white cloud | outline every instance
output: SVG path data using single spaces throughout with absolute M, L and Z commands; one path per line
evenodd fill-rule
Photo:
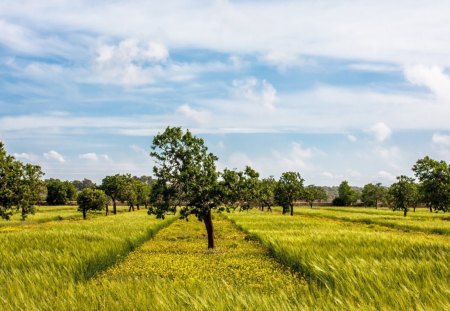
M 325 177 L 330 179 L 334 179 L 335 177 L 331 172 L 325 171 L 326 172 L 322 172 L 321 175 Z
M 130 145 L 130 149 L 137 153 L 146 157 L 149 157 L 149 152 L 143 148 L 137 145 L 133 144 L 134 145 Z
M 80 154 L 79 157 L 80 159 L 84 159 L 94 161 L 98 161 L 99 159 L 98 155 L 95 153 L 87 153 L 83 154 Z
M 241 97 L 255 104 L 261 105 L 269 110 L 275 110 L 275 104 L 277 101 L 277 92 L 275 88 L 270 83 L 265 80 L 261 81 L 253 77 L 247 79 L 241 80 L 233 80 L 233 86 L 235 89 L 235 93 L 237 97 Z
M 347 137 L 348 140 L 352 142 L 356 142 L 357 140 L 357 139 L 354 135 L 348 134 Z
M 287 69 L 288 67 L 299 66 L 303 66 L 308 63 L 300 57 L 297 53 L 288 52 L 286 51 L 278 50 L 276 51 L 271 51 L 264 54 L 260 57 L 261 61 L 274 66 L 278 67 L 278 69 L 283 70 Z
M 382 170 L 377 173 L 377 178 L 381 179 L 382 181 L 391 182 L 395 181 L 396 177 L 392 174 L 386 171 Z
M 450 76 L 444 73 L 443 68 L 436 66 L 416 65 L 406 67 L 404 72 L 407 80 L 411 83 L 415 85 L 422 86 L 426 87 L 434 93 L 437 97 L 450 102 Z
M 13 153 L 13 155 L 16 159 L 30 161 L 35 161 L 37 158 L 37 156 L 31 153 Z
M 189 105 L 188 104 L 184 104 L 184 105 L 179 106 L 176 111 L 180 114 L 187 118 L 192 120 L 197 123 L 202 124 L 208 123 L 211 117 L 210 113 L 207 111 L 201 110 L 197 110 L 193 108 Z
M 432 137 L 432 143 L 437 145 L 442 146 L 450 147 L 450 135 L 446 135 L 438 133 L 434 133 Z
M 48 152 L 43 154 L 46 159 L 49 160 L 54 160 L 59 162 L 62 163 L 66 162 L 66 161 L 63 156 L 59 153 L 53 150 L 51 150 Z
M 392 132 L 390 128 L 384 123 L 382 122 L 378 122 L 369 128 L 368 130 L 374 137 L 377 141 L 381 142 L 389 138 Z
M 385 148 L 381 147 L 376 149 L 377 154 L 383 159 L 389 161 L 395 160 L 400 158 L 401 153 L 400 149 L 396 146 L 391 146 L 393 147 L 387 147 Z

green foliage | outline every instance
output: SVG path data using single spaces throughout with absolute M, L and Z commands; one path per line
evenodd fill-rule
M 284 172 L 281 176 L 277 183 L 275 194 L 275 202 L 283 208 L 283 214 L 287 213 L 290 209 L 291 217 L 293 214 L 293 210 L 294 202 L 302 198 L 304 194 L 304 190 L 303 183 L 304 179 L 302 179 L 300 173 L 296 172 Z
M 271 210 L 273 205 L 275 204 L 275 191 L 277 186 L 277 182 L 272 175 L 270 177 L 262 179 L 259 183 L 258 189 L 259 191 L 258 198 L 262 211 L 266 206 L 268 210 Z
M 377 207 L 379 202 L 381 202 L 385 200 L 386 192 L 386 188 L 385 188 L 379 183 L 375 184 L 369 183 L 364 186 L 362 190 L 361 197 L 361 201 L 364 205 L 365 206 Z
M 343 206 L 349 206 L 357 202 L 358 196 L 357 192 L 348 184 L 348 181 L 342 181 L 338 189 L 339 197 L 340 201 L 335 203 L 343 203 Z
M 82 181 L 76 180 L 75 180 L 71 182 L 77 190 L 77 191 L 81 191 L 86 188 L 96 188 L 96 184 L 92 181 L 89 179 L 84 178 Z
M 89 211 L 97 211 L 105 209 L 107 202 L 107 198 L 105 194 L 102 190 L 89 188 L 84 188 L 78 195 L 77 200 L 78 206 L 78 210 L 83 213 L 83 219 L 86 219 L 86 213 Z
M 259 187 L 259 173 L 254 170 L 250 166 L 246 166 L 244 172 L 240 171 L 225 169 L 221 175 L 222 179 L 219 183 L 219 189 L 221 200 L 226 206 L 228 208 L 236 209 L 238 206 L 242 210 L 247 210 L 257 203 L 259 192 L 258 185 Z
M 39 201 L 44 190 L 42 179 L 43 174 L 39 166 L 28 164 L 24 164 L 16 160 L 13 156 L 7 155 L 4 145 L 0 141 L 0 218 L 9 219 L 16 210 L 21 210 L 21 216 L 23 221 L 26 218 L 28 214 L 34 214 L 35 210 L 34 206 Z
M 418 203 L 419 196 L 418 191 L 418 186 L 414 183 L 414 179 L 403 175 L 402 175 L 397 178 L 397 182 L 391 185 L 388 192 L 389 198 L 390 203 L 393 210 L 400 210 L 404 211 L 405 218 L 410 208 L 415 207 Z
M 45 180 L 45 182 L 47 189 L 47 196 L 46 200 L 48 205 L 64 205 L 71 201 L 76 199 L 77 191 L 75 187 L 71 182 L 67 181 L 62 181 L 58 179 L 52 179 Z
M 102 181 L 100 188 L 104 191 L 106 195 L 110 197 L 113 203 L 113 213 L 116 214 L 117 212 L 117 206 L 116 208 L 117 201 L 124 197 L 124 193 L 126 192 L 127 182 L 127 177 L 124 175 L 117 174 L 112 176 L 106 176 Z
M 418 160 L 412 169 L 420 182 L 420 188 L 421 200 L 431 209 L 438 211 L 449 211 L 450 205 L 450 166 L 444 161 L 436 161 L 427 156 Z
M 188 129 L 185 133 L 180 127 L 167 127 L 165 131 L 155 136 L 153 140 L 151 156 L 155 159 L 154 174 L 157 179 L 153 200 L 153 209 L 148 211 L 160 217 L 175 210 L 177 206 L 182 204 L 180 211 L 181 218 L 186 218 L 191 214 L 196 216 L 200 221 L 204 221 L 208 236 L 208 248 L 214 248 L 214 243 L 211 210 L 217 208 L 220 202 L 217 175 L 215 164 L 217 157 L 209 152 L 202 139 L 194 136 Z
M 304 195 L 303 197 L 305 200 L 310 205 L 311 209 L 313 205 L 313 202 L 318 201 L 325 200 L 327 199 L 327 195 L 324 189 L 321 187 L 313 185 L 308 185 L 304 190 Z

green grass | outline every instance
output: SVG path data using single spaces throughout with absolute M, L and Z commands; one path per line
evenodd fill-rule
M 64 301 L 76 287 L 77 282 L 83 282 L 87 280 L 98 272 L 103 270 L 120 260 L 136 247 L 151 237 L 161 228 L 169 223 L 174 217 L 169 217 L 165 221 L 157 220 L 147 215 L 145 211 L 130 213 L 122 213 L 115 216 L 101 217 L 92 217 L 88 220 L 48 222 L 36 225 L 4 227 L 0 234 L 0 300 L 2 304 L 2 309 L 23 310 L 51 309 L 55 301 Z
M 329 218 L 338 220 L 369 224 L 375 224 L 407 231 L 420 231 L 428 233 L 437 234 L 450 235 L 450 216 L 443 213 L 431 213 L 426 209 L 419 209 L 415 212 L 410 211 L 406 217 L 403 217 L 403 212 L 399 211 L 393 212 L 392 210 L 384 209 L 364 208 L 316 208 L 312 209 L 304 207 L 296 207 L 295 210 L 297 214 Z
M 405 232 L 377 225 L 348 222 L 323 217 L 319 218 L 304 214 L 297 207 L 297 214 L 293 217 L 259 212 L 237 213 L 226 215 L 241 228 L 262 241 L 281 262 L 297 271 L 307 279 L 310 284 L 316 283 L 326 295 L 321 295 L 316 299 L 311 299 L 321 309 L 384 310 L 450 310 L 450 268 L 449 264 L 450 238 L 446 236 L 431 235 L 420 232 Z

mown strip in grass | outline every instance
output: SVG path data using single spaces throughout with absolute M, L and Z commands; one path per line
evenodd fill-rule
M 161 228 L 168 225 L 175 217 L 168 217 L 165 221 L 155 219 L 147 215 L 145 211 L 130 213 L 123 213 L 115 216 L 101 217 L 96 217 L 86 221 L 54 222 L 45 223 L 38 226 L 19 227 L 14 230 L 0 233 L 0 299 L 3 309 L 22 309 L 27 310 L 44 309 L 51 310 L 55 300 L 64 299 L 74 290 L 76 283 L 84 281 L 115 263 L 119 261 L 131 251 L 154 235 Z
M 293 217 L 259 212 L 237 213 L 226 215 L 251 235 L 261 240 L 272 252 L 275 257 L 301 274 L 311 283 L 317 284 L 328 294 L 310 298 L 319 309 L 384 310 L 450 310 L 450 267 L 448 263 L 450 251 L 450 239 L 446 236 L 429 235 L 419 232 L 408 233 L 377 226 L 368 227 L 362 224 L 338 221 L 327 218 L 308 217 L 297 215 Z
M 345 208 L 339 209 L 320 209 L 298 208 L 296 210 L 296 214 L 330 218 L 331 219 L 359 223 L 380 225 L 387 227 L 407 231 L 418 231 L 428 233 L 446 235 L 450 235 L 450 221 L 444 219 L 446 218 L 442 214 L 438 217 L 433 213 L 422 211 L 416 214 L 412 213 L 406 218 L 401 215 L 390 213 L 392 214 L 387 214 L 383 211 L 376 212 L 376 210 L 371 211 L 369 216 L 361 207 L 361 212 L 357 214 L 357 210 L 353 209 L 349 211 Z
M 204 224 L 192 219 L 188 222 L 180 220 L 160 231 L 156 237 L 133 252 L 123 261 L 84 284 L 79 284 L 78 293 L 75 297 L 84 297 L 72 305 L 79 310 L 87 309 L 92 306 L 99 310 L 288 310 L 317 309 L 308 299 L 312 296 L 310 287 L 290 270 L 268 256 L 268 252 L 259 242 L 246 240 L 246 235 L 240 231 L 229 221 L 215 215 L 214 221 L 216 241 L 216 249 L 208 252 Z

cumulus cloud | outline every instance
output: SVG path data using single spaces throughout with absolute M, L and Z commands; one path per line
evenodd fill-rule
M 303 66 L 308 63 L 300 57 L 297 53 L 295 53 L 279 50 L 275 50 L 266 53 L 261 56 L 260 60 L 270 65 L 276 66 L 278 69 L 283 70 L 287 69 L 288 67 L 299 66 Z
M 377 173 L 377 178 L 381 179 L 382 181 L 391 182 L 392 182 L 396 180 L 396 177 L 392 174 L 386 171 L 382 170 Z
M 53 160 L 62 163 L 66 162 L 66 161 L 63 156 L 59 153 L 53 150 L 50 150 L 50 151 L 43 154 L 46 160 Z
M 97 161 L 102 160 L 107 161 L 111 161 L 111 160 L 107 154 L 99 154 L 91 152 L 90 153 L 86 153 L 78 155 L 79 159 L 82 159 L 90 161 Z
M 247 100 L 253 103 L 262 105 L 264 107 L 269 110 L 275 110 L 275 105 L 277 101 L 277 92 L 273 85 L 265 80 L 259 80 L 253 77 L 242 80 L 233 80 L 233 86 L 235 89 L 235 93 L 238 97 L 242 97 Z
M 193 108 L 189 105 L 188 104 L 184 104 L 180 106 L 179 106 L 176 111 L 183 116 L 195 122 L 200 124 L 204 124 L 208 122 L 210 120 L 211 116 L 209 112 L 207 111 L 201 110 L 197 110 Z
M 13 156 L 18 159 L 21 160 L 23 160 L 32 161 L 37 159 L 37 156 L 31 153 L 27 153 L 23 152 L 25 153 L 13 153 Z
M 139 85 L 152 83 L 156 75 L 161 72 L 161 68 L 157 66 L 168 59 L 169 55 L 168 49 L 162 44 L 157 42 L 142 42 L 136 39 L 127 39 L 120 42 L 116 45 L 112 45 L 104 44 L 99 46 L 97 52 L 97 56 L 95 60 L 95 66 L 98 74 L 101 80 L 107 83 L 114 83 L 126 85 Z
M 407 80 L 414 85 L 423 86 L 427 88 L 432 92 L 439 98 L 445 100 L 450 101 L 450 76 L 444 73 L 443 67 L 435 66 L 416 65 L 406 67 L 404 73 Z
M 392 132 L 390 128 L 384 123 L 382 122 L 378 122 L 369 128 L 368 130 L 374 137 L 377 141 L 381 142 L 389 138 Z

